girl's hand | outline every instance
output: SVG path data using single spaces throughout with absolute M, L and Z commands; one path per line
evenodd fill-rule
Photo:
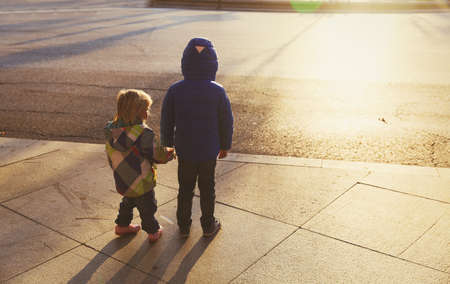
M 175 150 L 173 147 L 165 147 L 165 151 L 166 151 L 168 156 L 172 158 L 169 160 L 176 159 L 176 155 Z

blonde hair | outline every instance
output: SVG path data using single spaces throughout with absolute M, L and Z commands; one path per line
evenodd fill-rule
M 117 112 L 114 118 L 114 122 L 121 120 L 125 123 L 133 123 L 137 121 L 143 122 L 141 114 L 149 108 L 152 104 L 152 99 L 147 93 L 142 90 L 130 89 L 124 89 L 118 92 L 117 99 Z

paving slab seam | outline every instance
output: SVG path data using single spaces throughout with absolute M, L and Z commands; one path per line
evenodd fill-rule
M 76 138 L 81 139 L 87 139 L 84 141 L 91 141 L 95 138 L 89 136 L 69 135 L 63 135 L 59 136 L 55 136 L 51 138 L 54 139 L 58 140 L 71 139 Z M 41 135 L 43 134 L 37 133 L 33 133 L 36 135 Z M 67 114 L 70 115 L 77 115 L 74 113 L 70 113 L 72 114 Z M 67 140 L 63 142 L 69 142 Z M 31 133 L 33 132 L 28 132 Z M 83 143 L 82 141 L 81 143 Z
M 319 168 L 323 168 L 323 159 L 304 158 L 300 157 L 284 156 L 262 155 L 254 154 L 236 153 L 232 152 L 234 153 L 230 153 L 224 161 L 231 162 L 242 163 L 255 164 L 268 165 L 291 166 L 296 167 Z M 256 156 L 260 161 L 254 160 Z
M 283 224 L 291 226 L 298 228 L 301 228 L 301 226 L 294 224 L 289 223 L 281 220 L 276 219 L 272 217 L 267 216 L 262 214 L 247 210 L 247 209 L 237 207 L 220 201 L 216 201 L 216 203 L 227 207 L 251 214 L 257 216 L 270 220 Z M 199 195 L 194 195 L 197 197 L 199 197 Z
M 7 164 L 4 164 L 0 165 L 0 168 L 6 167 L 11 165 L 23 162 L 37 158 L 38 158 L 42 156 L 54 153 L 60 151 L 60 149 L 56 149 L 51 151 L 39 154 L 38 155 L 27 158 L 20 160 L 11 162 Z
M 112 8 L 114 7 L 100 7 L 98 8 L 68 8 L 42 9 L 38 9 L 34 10 L 32 9 L 12 10 L 0 11 L 0 14 L 13 14 L 34 13 L 57 13 L 62 12 L 60 13 L 82 12 L 89 12 L 106 11 L 123 10 L 138 11 L 142 11 L 142 9 L 150 9 L 148 8 L 140 8 L 120 7 Z M 160 8 L 160 10 L 162 9 L 164 8 Z
M 83 243 L 69 236 L 50 227 L 42 223 L 15 210 L 4 205 L 5 204 L 0 204 L 0 207 L 2 207 L 12 212 L 37 224 L 38 225 L 42 226 L 54 232 L 79 244 L 83 244 Z
M 158 279 L 158 280 L 162 282 L 166 283 L 168 282 L 164 280 L 157 275 L 152 275 L 154 274 L 145 271 L 136 266 L 133 266 L 126 262 L 122 261 L 122 260 L 115 257 L 99 250 L 93 247 L 88 245 L 87 243 L 84 243 L 80 245 L 93 250 L 96 252 L 114 260 L 128 267 L 150 276 L 151 276 Z M 102 234 L 98 236 L 97 237 L 104 235 Z M 109 232 L 105 232 L 104 234 L 105 234 Z
M 80 242 L 80 241 L 73 238 L 48 226 L 44 224 L 13 209 L 8 207 L 3 204 L 0 204 L 0 207 L 2 207 L 12 212 L 37 224 L 66 238 L 78 243 L 78 245 L 73 248 L 66 251 L 67 252 L 73 249 L 82 245 L 89 247 L 86 243 L 102 235 L 110 232 L 109 230 L 105 232 L 92 237 L 84 242 Z M 59 256 L 65 253 L 65 252 L 58 255 Z M 48 261 L 48 260 L 44 262 L 40 264 L 42 264 Z M 17 275 L 13 276 L 16 277 Z
M 235 161 L 231 161 L 225 160 L 227 161 L 218 161 L 219 163 L 223 162 L 234 163 L 238 163 L 243 164 L 239 166 L 229 170 L 217 175 L 216 178 L 216 179 L 224 176 L 225 175 L 230 173 L 250 163 L 240 162 Z M 176 187 L 162 183 L 157 182 L 157 184 L 162 185 L 171 189 L 177 190 L 178 192 L 178 187 Z
M 370 171 L 370 173 L 383 171 L 392 172 L 400 174 L 404 174 L 412 171 L 416 174 L 440 177 L 439 168 L 435 167 L 412 165 L 393 164 L 357 161 L 333 160 L 323 159 L 307 158 L 288 156 L 258 155 L 259 154 L 230 153 L 230 155 L 224 160 L 228 162 L 237 162 L 255 164 L 289 166 L 297 167 L 316 168 L 338 169 Z M 383 170 L 379 170 L 382 168 L 388 168 Z M 450 168 L 442 168 L 446 170 Z M 418 174 L 417 171 L 421 171 Z
M 48 187 L 54 187 L 67 201 L 67 202 L 71 203 L 73 202 L 69 199 L 63 194 L 62 195 L 62 190 L 65 188 L 69 191 L 73 193 L 73 191 L 69 188 L 65 187 L 62 183 L 58 182 Z M 90 197 L 91 200 L 101 204 L 105 206 L 110 208 L 114 209 L 117 207 L 113 207 L 109 204 L 105 202 L 100 199 L 92 197 Z M 83 175 L 81 172 L 80 174 L 71 178 L 67 179 L 68 180 L 76 179 L 77 178 L 82 175 Z M 86 217 L 85 219 L 94 219 L 92 218 Z M 33 193 L 36 192 L 35 190 Z
M 157 205 L 158 208 L 167 204 L 177 199 L 177 197 L 175 197 L 163 203 Z M 85 242 L 86 244 L 89 241 L 99 237 L 104 234 L 108 233 L 109 231 L 106 232 L 101 234 L 100 234 L 90 239 Z M 132 220 L 134 220 L 141 217 L 139 213 L 135 215 Z M 171 223 L 172 222 L 171 220 L 164 216 L 160 215 L 161 217 L 167 221 L 168 219 Z M 109 220 L 113 221 L 113 219 L 103 219 L 105 220 Z M 86 219 L 88 219 L 87 217 Z
M 397 255 L 401 256 L 404 253 L 416 243 L 438 223 L 442 217 L 446 215 L 446 213 L 443 213 L 430 227 L 426 230 L 415 240 L 408 246 L 402 251 Z
M 61 185 L 60 181 L 55 183 L 46 185 L 40 188 L 38 188 L 29 192 L 24 193 L 10 198 L 2 201 L 0 201 L 0 204 L 6 203 L 25 196 L 44 190 L 54 188 L 59 189 Z M 81 172 L 80 173 L 73 176 L 65 180 L 71 180 L 83 175 L 85 173 Z M 108 204 L 101 201 L 102 200 L 96 200 L 99 202 L 105 205 L 109 205 Z
M 327 208 L 337 200 L 352 189 L 359 184 L 361 183 L 357 182 L 352 185 L 346 190 L 335 198 L 333 200 L 323 207 L 321 209 L 308 219 L 302 224 L 299 227 L 301 228 L 311 220 L 321 213 L 321 212 Z
M 30 193 L 25 193 L 21 195 L 8 199 L 1 201 L 0 202 L 0 206 L 4 206 L 3 202 L 4 203 L 6 203 L 13 200 L 17 198 L 20 198 L 29 194 L 31 193 L 29 192 Z M 44 189 L 42 188 L 38 190 L 37 191 Z M 5 206 L 5 208 L 6 208 L 10 209 L 9 208 Z
M 69 112 L 59 111 L 55 111 L 35 110 L 29 110 L 11 109 L 0 109 L 1 112 L 18 112 L 26 114 L 32 113 L 39 114 L 47 114 L 66 115 L 88 115 L 94 117 L 102 117 L 104 116 L 100 114 L 90 113 L 79 113 Z M 76 138 L 80 136 L 77 136 L 62 136 L 65 137 L 72 137 Z M 87 137 L 85 136 L 81 136 L 82 137 Z M 91 138 L 93 137 L 89 137 L 87 138 Z
M 239 166 L 231 169 L 231 170 L 226 171 L 219 175 L 218 174 L 216 178 L 219 178 L 224 176 L 234 171 L 243 167 L 247 165 L 249 163 L 241 163 L 243 164 Z
M 110 232 L 109 230 L 105 232 L 92 237 L 84 242 L 81 242 L 69 236 L 50 227 L 38 221 L 4 205 L 0 203 L 0 207 L 1 207 L 29 220 L 47 229 L 56 233 L 77 243 L 78 245 L 59 254 L 53 257 L 49 258 L 49 259 L 30 268 L 17 274 L 6 280 L 8 281 L 39 266 L 44 264 L 51 260 L 64 254 L 72 250 L 81 246 L 84 246 L 113 259 L 127 266 L 137 270 L 150 276 L 155 277 L 164 282 L 165 282 L 157 276 L 150 273 L 150 274 L 146 272 L 141 270 L 137 267 L 134 267 L 116 258 L 94 248 L 88 245 L 87 242 L 99 237 Z M 137 218 L 138 216 L 134 217 Z
M 337 10 L 319 10 L 308 12 L 303 13 L 327 14 L 376 14 L 407 14 L 430 13 L 448 13 L 448 10 L 434 9 L 416 9 L 394 10 L 384 10 L 374 11 L 369 9 L 365 10 L 361 10 L 343 9 Z M 208 10 L 221 11 L 244 12 L 271 13 L 300 13 L 298 12 L 294 12 L 291 10 L 284 10 L 280 9 L 275 11 L 270 9 L 262 9 L 240 8 L 226 8 L 219 9 L 207 8 L 203 8 L 183 7 L 183 9 L 190 10 Z
M 42 141 L 57 142 L 75 143 L 86 144 L 95 144 L 99 145 L 104 143 L 94 143 L 95 141 L 93 140 L 99 140 L 92 137 L 86 136 L 65 135 L 55 136 L 46 136 L 45 139 L 43 138 L 40 139 L 34 138 L 37 137 L 42 137 L 43 133 L 27 130 L 26 132 L 22 131 L 12 131 L 15 133 L 20 134 L 24 134 L 28 136 L 30 135 L 34 136 L 36 136 L 32 138 L 26 138 L 15 136 L 11 136 L 7 138 L 24 139 L 30 139 Z M 83 141 L 74 141 L 66 140 L 69 138 L 76 138 L 87 139 Z M 67 113 L 64 115 L 76 115 L 76 113 Z M 20 111 L 23 112 L 27 112 L 25 111 Z M 40 112 L 38 113 L 42 113 L 44 112 Z M 45 134 L 43 135 L 47 135 L 49 134 Z M 52 112 L 47 112 L 50 113 Z
M 240 163 L 250 164 L 263 165 L 283 166 L 293 167 L 306 168 L 324 168 L 321 166 L 303 165 L 288 164 L 271 162 L 262 162 L 250 161 L 252 162 L 237 161 L 227 160 L 227 162 Z
M 125 87 L 123 86 L 104 85 L 92 84 L 86 84 L 70 82 L 46 82 L 42 81 L 36 82 L 32 81 L 18 82 L 20 81 L 14 82 L 6 82 L 2 81 L 4 82 L 0 82 L 0 85 L 19 85 L 21 86 L 29 84 L 32 85 L 32 84 L 37 85 L 47 85 L 45 86 L 52 85 L 72 86 L 81 87 L 91 87 L 103 89 L 120 89 Z M 163 89 L 151 87 L 145 87 L 142 89 L 147 90 L 158 91 L 162 91 L 166 92 L 167 90 L 168 89 Z
M 287 236 L 280 241 L 276 244 L 270 249 L 265 253 L 249 265 L 242 271 L 235 276 L 235 277 L 231 279 L 228 283 L 231 283 L 238 278 L 244 273 L 257 263 L 263 258 L 289 238 L 294 234 L 302 228 L 298 227 L 296 229 Z
M 415 194 L 406 192 L 399 191 L 394 189 L 384 187 L 371 184 L 362 182 L 358 182 L 358 184 L 364 185 L 384 190 L 402 194 L 423 199 L 424 199 L 441 203 L 446 204 L 450 204 L 450 202 L 445 201 L 431 198 Z
M 387 172 L 397 174 L 408 174 L 413 173 L 417 175 L 430 176 L 439 176 L 438 172 L 435 167 L 430 167 L 414 165 L 391 164 L 385 163 L 367 162 L 355 161 L 335 160 L 331 160 L 323 159 L 323 168 L 337 169 L 358 170 L 367 170 L 373 172 Z
M 5 282 L 7 282 L 14 279 L 15 278 L 32 270 L 50 261 L 67 253 L 83 245 L 81 244 L 78 245 L 61 253 L 49 258 L 41 263 L 40 263 L 29 268 L 24 271 L 18 273 L 5 280 Z
M 299 229 L 303 230 L 316 234 L 320 235 L 320 236 L 332 239 L 341 242 L 357 247 L 380 254 L 403 261 L 413 264 L 440 272 L 450 275 L 450 272 L 445 271 L 420 263 L 394 255 L 384 252 L 380 251 L 367 247 L 341 239 L 328 235 L 306 228 L 302 227 Z
M 170 199 L 167 201 L 163 203 L 162 203 L 156 207 L 160 207 L 169 203 L 177 199 L 177 197 L 173 197 L 175 198 Z
M 16 199 L 21 198 L 30 194 L 34 193 L 47 189 L 49 189 L 55 185 L 53 184 L 51 184 L 37 189 L 29 192 L 24 193 L 2 201 L 0 201 L 0 205 L 4 203 L 6 203 L 12 201 Z

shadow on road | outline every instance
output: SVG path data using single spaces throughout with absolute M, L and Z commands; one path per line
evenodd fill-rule
M 27 64 L 57 60 L 89 53 L 98 50 L 110 47 L 116 43 L 126 39 L 145 34 L 150 34 L 155 31 L 167 29 L 176 26 L 197 22 L 207 22 L 230 21 L 236 19 L 237 16 L 231 12 L 218 14 L 217 13 L 177 17 L 170 17 L 173 22 L 171 23 L 142 28 L 129 31 L 120 34 L 107 36 L 74 43 L 63 44 L 47 46 L 14 53 L 0 57 L 0 67 L 14 67 Z M 85 31 L 63 34 L 55 37 L 60 37 L 93 31 L 97 29 L 106 29 L 106 27 L 99 27 L 90 29 Z M 153 21 L 154 19 L 135 21 L 119 24 L 120 25 L 129 25 L 138 23 L 142 24 Z M 42 39 L 34 39 L 33 41 L 47 40 L 52 38 L 44 38 Z M 26 41 L 17 44 L 22 44 Z

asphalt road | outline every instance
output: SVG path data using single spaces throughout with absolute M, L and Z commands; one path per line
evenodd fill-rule
M 51 2 L 39 0 L 25 2 L 4 0 L 0 6 L 0 130 L 5 136 L 102 143 L 104 123 L 113 116 L 115 95 L 120 88 L 141 88 L 152 94 L 154 105 L 149 124 L 158 132 L 161 101 L 169 85 L 180 78 L 180 61 L 183 48 L 192 36 L 207 36 L 215 43 L 220 59 L 217 81 L 224 85 L 231 99 L 235 120 L 234 152 L 431 166 L 450 167 L 450 13 L 358 14 L 311 14 L 145 9 L 145 1 L 67 1 Z

